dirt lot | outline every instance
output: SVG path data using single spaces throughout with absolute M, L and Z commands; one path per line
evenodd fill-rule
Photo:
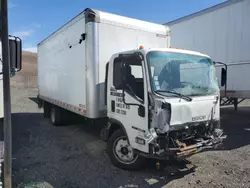
M 26 51 L 22 52 L 22 70 L 15 75 L 15 76 L 11 78 L 11 86 L 15 87 L 28 88 L 36 88 L 37 86 L 37 53 L 25 52 Z
M 149 160 L 147 165 L 142 169 L 138 171 L 126 171 L 115 168 L 110 163 L 105 150 L 105 144 L 99 140 L 98 128 L 95 128 L 91 125 L 82 124 L 59 127 L 53 127 L 48 121 L 44 119 L 41 112 L 32 100 L 37 94 L 37 90 L 29 88 L 25 89 L 19 88 L 12 88 L 13 131 L 13 183 L 15 187 L 34 181 L 41 181 L 48 182 L 56 188 L 112 187 L 116 188 L 141 187 L 177 187 L 204 187 L 208 188 L 213 187 L 226 187 L 231 188 L 246 187 L 250 187 L 250 108 L 242 107 L 236 112 L 229 108 L 222 109 L 222 125 L 228 137 L 222 149 L 215 151 L 209 151 L 194 155 L 185 162 L 172 161 L 171 164 L 167 164 L 165 170 L 159 172 L 155 167 L 155 160 Z M 186 166 L 190 167 L 185 169 Z

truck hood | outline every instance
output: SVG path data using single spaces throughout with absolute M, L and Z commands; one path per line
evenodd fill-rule
M 187 123 L 192 123 L 206 121 L 213 119 L 214 120 L 219 120 L 219 113 L 220 115 L 219 108 L 219 100 L 218 96 L 207 96 L 205 97 L 194 97 L 192 101 L 186 101 L 183 99 L 165 99 L 165 102 L 169 103 L 171 107 L 171 109 L 170 126 L 179 125 Z

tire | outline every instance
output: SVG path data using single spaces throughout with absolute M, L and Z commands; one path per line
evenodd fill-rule
M 138 169 L 142 166 L 146 159 L 138 155 L 134 154 L 133 150 L 129 145 L 127 141 L 127 138 L 125 134 L 122 130 L 118 129 L 109 137 L 107 144 L 107 152 L 111 162 L 113 165 L 119 168 L 127 170 L 134 170 Z M 119 150 L 119 146 L 121 148 L 121 150 Z M 121 146 L 128 146 L 126 147 L 122 147 Z
M 53 126 L 58 126 L 62 125 L 61 116 L 62 112 L 61 114 L 61 109 L 59 107 L 53 106 L 52 106 L 50 110 L 50 120 Z

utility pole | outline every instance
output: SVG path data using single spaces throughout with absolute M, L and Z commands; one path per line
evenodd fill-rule
M 11 188 L 12 186 L 12 135 L 11 114 L 11 109 L 10 88 L 10 73 L 9 46 L 8 25 L 8 4 L 7 0 L 0 0 L 0 12 L 1 34 L 2 50 L 3 76 L 3 81 L 4 103 L 4 188 Z

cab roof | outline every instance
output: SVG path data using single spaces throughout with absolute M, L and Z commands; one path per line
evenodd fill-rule
M 204 57 L 211 58 L 206 54 L 205 54 L 195 51 L 188 50 L 184 49 L 172 48 L 151 48 L 147 49 L 143 49 L 143 51 L 147 53 L 151 51 L 156 51 L 169 52 L 180 53 L 192 55 L 202 56 Z

